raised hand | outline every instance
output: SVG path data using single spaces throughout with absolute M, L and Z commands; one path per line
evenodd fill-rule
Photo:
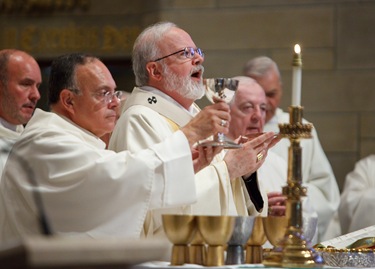
M 273 132 L 267 132 L 256 137 L 243 144 L 242 143 L 242 148 L 228 151 L 224 159 L 227 165 L 229 174 L 231 179 L 233 179 L 242 176 L 247 177 L 257 170 L 263 163 L 267 155 L 268 150 L 270 146 L 275 144 L 272 141 L 275 135 Z
M 197 147 L 192 150 L 193 164 L 195 173 L 199 172 L 202 169 L 209 165 L 212 161 L 215 155 L 219 153 L 224 148 L 220 147 Z
M 230 130 L 228 128 L 230 119 L 229 106 L 224 102 L 219 102 L 212 105 L 207 106 L 192 119 L 188 124 L 181 128 L 188 140 L 190 145 L 193 146 L 195 143 L 219 132 L 226 133 Z

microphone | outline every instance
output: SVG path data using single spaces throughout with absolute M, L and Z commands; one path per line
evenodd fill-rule
M 40 228 L 41 233 L 44 235 L 49 236 L 53 235 L 45 210 L 41 194 L 38 190 L 38 183 L 35 177 L 34 171 L 30 166 L 28 162 L 14 150 L 12 150 L 12 146 L 9 142 L 8 145 L 2 148 L 0 152 L 2 154 L 8 154 L 8 160 L 10 156 L 15 158 L 15 161 L 18 161 L 20 165 L 24 169 L 27 181 L 31 184 L 32 188 L 32 197 L 36 206 L 38 217 L 38 221 Z

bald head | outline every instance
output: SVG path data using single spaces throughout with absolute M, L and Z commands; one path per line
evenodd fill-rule
M 266 109 L 266 97 L 264 91 L 258 83 L 254 79 L 244 76 L 233 77 L 239 81 L 238 88 L 230 104 L 231 108 L 231 119 L 228 137 L 235 139 L 241 135 L 245 135 L 262 132 L 265 121 Z
M 4 119 L 8 122 L 15 125 L 24 124 L 30 119 L 35 108 L 37 102 L 40 98 L 39 90 L 38 89 L 41 83 L 41 74 L 39 66 L 35 59 L 24 51 L 9 49 L 0 51 L 0 117 Z

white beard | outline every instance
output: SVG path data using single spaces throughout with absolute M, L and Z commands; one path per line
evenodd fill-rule
M 180 77 L 171 71 L 168 66 L 163 64 L 163 75 L 165 79 L 165 86 L 168 91 L 173 90 L 182 96 L 188 99 L 195 100 L 202 98 L 205 93 L 205 90 L 202 81 L 196 82 L 191 79 L 191 75 L 184 77 Z M 203 74 L 203 67 L 198 67 L 191 72 L 193 73 L 198 71 L 196 69 L 200 70 L 201 68 Z

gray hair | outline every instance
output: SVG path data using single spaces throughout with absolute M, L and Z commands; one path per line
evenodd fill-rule
M 253 59 L 252 59 L 246 63 L 243 69 L 243 73 L 247 76 L 254 78 L 260 78 L 265 76 L 270 70 L 274 70 L 279 76 L 280 78 L 280 73 L 277 65 L 273 60 L 268 57 L 264 56 L 260 56 Z
M 151 61 L 157 58 L 160 54 L 159 43 L 165 34 L 171 29 L 177 27 L 177 25 L 173 23 L 169 22 L 160 22 L 146 28 L 137 38 L 135 42 L 133 47 L 132 60 L 133 71 L 135 76 L 135 82 L 137 86 L 143 86 L 148 84 L 149 76 L 146 68 L 146 64 Z

